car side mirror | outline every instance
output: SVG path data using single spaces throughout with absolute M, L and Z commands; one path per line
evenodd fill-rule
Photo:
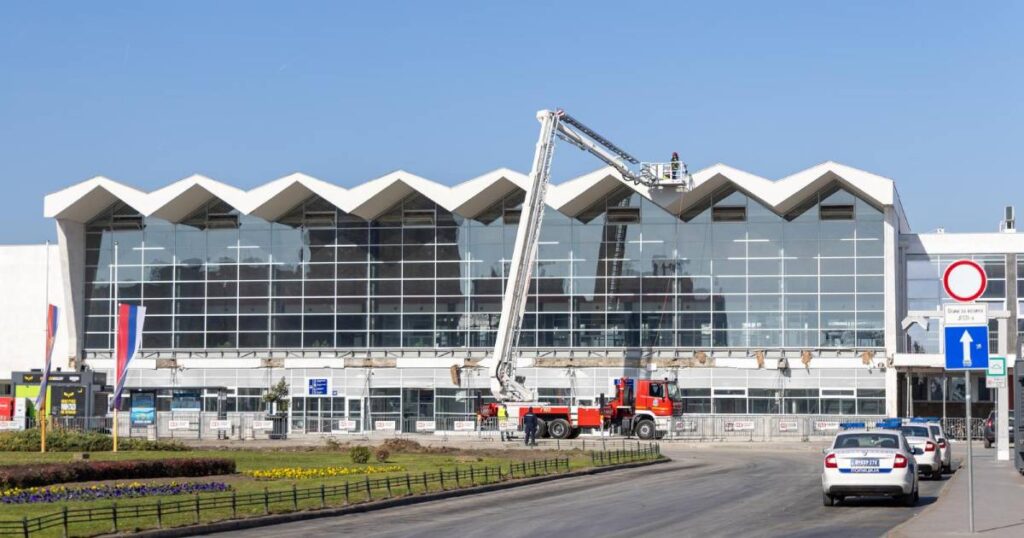
M 920 455 L 924 454 L 924 450 L 920 448 L 916 447 L 912 449 L 914 455 Z
M 830 448 L 826 448 L 828 447 L 824 448 L 823 447 L 822 451 L 821 451 L 823 455 L 827 455 L 830 451 Z

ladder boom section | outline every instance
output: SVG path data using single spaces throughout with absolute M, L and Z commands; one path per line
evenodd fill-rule
M 618 171 L 625 180 L 655 188 L 671 187 L 679 191 L 688 190 L 689 178 L 685 164 L 675 160 L 668 164 L 655 166 L 645 164 L 563 111 L 540 110 L 537 114 L 541 127 L 527 189 L 522 207 L 512 256 L 509 265 L 493 355 L 491 359 L 489 376 L 492 395 L 500 402 L 536 402 L 536 396 L 516 374 L 517 357 L 515 352 L 528 298 L 529 286 L 536 261 L 538 244 L 545 206 L 545 197 L 551 174 L 551 168 L 556 137 L 566 141 L 595 156 Z M 634 172 L 630 165 L 639 165 L 639 171 Z
M 541 129 L 529 178 L 530 182 L 521 210 L 512 257 L 509 266 L 490 375 L 491 392 L 497 401 L 535 401 L 535 396 L 516 375 L 516 357 L 514 351 L 522 324 L 526 304 L 529 285 L 536 259 L 539 237 L 545 204 L 545 194 L 550 178 L 555 138 L 561 113 L 544 110 L 537 113 Z

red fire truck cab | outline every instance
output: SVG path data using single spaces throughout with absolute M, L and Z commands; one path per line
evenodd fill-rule
M 623 377 L 615 380 L 616 395 L 614 399 L 607 401 L 602 393 L 596 406 L 562 405 L 534 402 L 506 402 L 509 417 L 519 424 L 531 407 L 538 420 L 538 436 L 562 439 L 577 437 L 584 428 L 610 430 L 629 436 L 635 435 L 643 439 L 653 439 L 669 431 L 673 417 L 682 416 L 682 403 L 676 382 L 667 380 L 649 380 Z M 482 417 L 496 417 L 499 403 L 488 403 L 481 410 Z

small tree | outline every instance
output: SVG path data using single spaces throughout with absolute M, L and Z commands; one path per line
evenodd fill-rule
M 262 400 L 268 404 L 270 413 L 286 413 L 288 410 L 288 402 L 289 386 L 283 376 L 278 382 L 267 390 L 262 396 Z

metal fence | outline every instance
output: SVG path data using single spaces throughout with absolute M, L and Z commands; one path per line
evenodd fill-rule
M 966 418 L 947 418 L 941 420 L 943 430 L 950 439 L 966 440 Z M 980 418 L 972 418 L 970 430 L 972 439 L 976 440 L 983 439 L 984 435 L 984 419 Z
M 268 439 L 276 432 L 283 429 L 284 417 L 268 417 L 263 413 L 240 412 L 221 414 L 214 412 L 160 412 L 155 414 L 155 421 L 151 424 L 134 424 L 129 413 L 120 413 L 118 417 L 119 436 L 129 438 L 200 440 L 207 439 Z M 52 427 L 65 430 L 111 432 L 113 427 L 113 416 L 105 417 L 61 417 L 53 420 Z
M 151 527 L 162 528 L 166 525 L 197 524 L 205 520 L 237 519 L 240 515 L 261 515 L 350 504 L 410 495 L 433 493 L 511 480 L 566 472 L 570 470 L 570 458 L 560 457 L 489 466 L 468 466 L 428 473 L 398 475 L 373 479 L 368 476 L 338 484 L 276 490 L 265 489 L 261 492 L 240 494 L 234 491 L 227 494 L 197 495 L 189 499 L 121 504 L 115 503 L 93 508 L 69 508 L 34 518 L 25 517 L 19 520 L 0 520 L 0 535 L 28 537 L 37 534 L 59 532 L 62 536 L 87 535 Z M 615 450 L 590 452 L 592 466 L 604 466 L 656 459 L 662 457 L 657 443 L 637 444 Z
M 846 422 L 863 422 L 871 425 L 885 417 L 878 416 L 830 415 L 687 415 L 672 419 L 665 440 L 718 441 L 731 440 L 764 441 L 791 439 L 805 440 L 830 437 L 839 430 L 839 424 Z M 137 438 L 194 440 L 215 439 L 239 440 L 279 438 L 287 434 L 286 417 L 270 419 L 261 413 L 229 413 L 223 416 L 213 412 L 161 412 L 156 414 L 155 423 L 147 426 L 133 426 L 129 416 L 122 414 L 119 418 L 119 432 L 122 437 Z M 499 437 L 503 431 L 514 437 L 520 435 L 521 426 L 515 416 L 502 420 L 492 417 L 479 420 L 474 415 L 452 415 L 454 416 L 403 418 L 392 416 L 371 417 L 363 423 L 336 419 L 336 428 L 307 435 L 340 434 L 354 434 L 365 435 L 370 432 L 380 435 L 436 434 L 446 436 Z M 54 427 L 68 429 L 110 432 L 112 425 L 112 417 L 64 418 L 53 421 Z M 951 439 L 966 439 L 964 418 L 948 418 L 943 420 L 944 430 Z M 983 418 L 974 418 L 971 425 L 972 438 L 983 438 Z M 581 433 L 588 435 L 618 433 L 589 430 Z

